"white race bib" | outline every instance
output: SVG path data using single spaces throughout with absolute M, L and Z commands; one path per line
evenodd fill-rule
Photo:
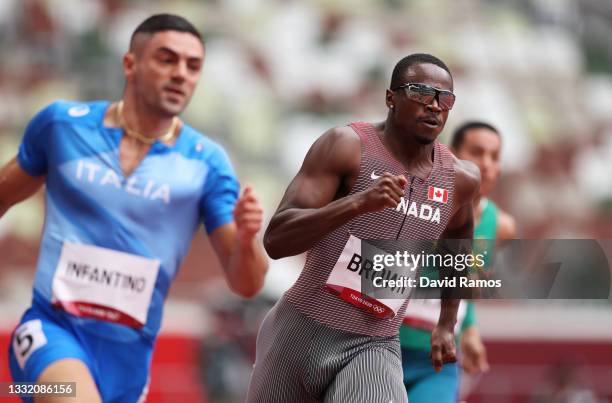
M 146 322 L 148 312 L 161 261 L 99 247 L 65 242 L 62 249 L 52 286 L 53 304 L 76 316 L 93 318 L 139 328 L 143 327 Z
M 441 310 L 441 303 L 440 299 L 411 299 L 406 309 L 403 323 L 409 326 L 429 331 L 433 330 L 438 321 Z M 455 335 L 459 330 L 467 312 L 466 300 L 461 300 L 458 308 L 457 317 L 457 322 L 455 328 Z
M 388 279 L 393 277 L 394 272 L 389 267 L 377 272 L 373 269 L 372 262 L 362 257 L 362 241 L 351 234 L 326 283 L 326 289 L 346 301 L 380 318 L 394 318 L 410 293 L 410 289 L 406 287 L 391 288 L 387 286 L 380 290 L 387 298 L 376 298 L 377 291 L 362 292 L 362 282 L 370 283 L 374 275 Z M 387 253 L 370 245 L 375 254 L 385 254 Z M 397 297 L 388 298 L 392 291 L 397 289 Z

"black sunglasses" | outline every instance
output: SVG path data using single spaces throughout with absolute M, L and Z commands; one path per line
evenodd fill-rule
M 419 83 L 405 83 L 392 90 L 396 91 L 404 88 L 408 98 L 422 104 L 429 105 L 436 98 L 440 108 L 446 111 L 452 109 L 456 96 L 450 91 L 444 90 L 440 90 L 428 85 Z

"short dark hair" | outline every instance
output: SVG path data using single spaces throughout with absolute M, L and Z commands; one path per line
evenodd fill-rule
M 415 53 L 402 58 L 395 66 L 392 73 L 390 89 L 394 89 L 403 84 L 403 75 L 411 66 L 419 64 L 433 64 L 447 71 L 452 79 L 452 75 L 446 64 L 441 60 L 433 55 L 422 53 Z
M 199 31 L 186 19 L 180 16 L 172 14 L 163 13 L 161 14 L 156 14 L 151 16 L 146 19 L 136 28 L 131 37 L 130 46 L 131 47 L 135 37 L 139 34 L 152 34 L 163 31 L 176 31 L 189 33 L 198 38 L 200 42 L 204 43 L 203 39 Z
M 493 126 L 485 122 L 479 121 L 469 121 L 456 128 L 453 134 L 451 141 L 451 148 L 457 151 L 463 143 L 466 135 L 468 131 L 475 129 L 485 129 L 489 130 L 494 133 L 499 137 L 501 137 L 499 131 Z

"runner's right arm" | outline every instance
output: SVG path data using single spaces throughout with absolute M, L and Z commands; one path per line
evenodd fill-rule
M 17 158 L 13 158 L 0 169 L 0 218 L 14 205 L 26 199 L 34 194 L 44 184 L 45 176 L 34 177 L 25 172 L 18 163 Z
M 498 224 L 496 237 L 499 243 L 516 238 L 516 225 L 515 221 L 513 217 L 500 209 L 498 211 Z
M 406 180 L 403 176 L 383 175 L 370 186 L 366 191 L 347 196 L 359 174 L 361 159 L 361 142 L 356 133 L 349 127 L 333 128 L 321 136 L 313 145 L 307 154 L 300 170 L 288 187 L 278 208 L 271 220 L 264 237 L 264 245 L 270 257 L 274 259 L 299 254 L 308 250 L 325 235 L 361 214 L 397 206 L 404 191 Z
M 49 150 L 50 128 L 58 109 L 58 102 L 49 105 L 36 114 L 26 127 L 22 141 L 17 156 L 11 160 L 0 169 L 0 218 L 14 205 L 33 195 L 44 184 L 47 172 L 47 151 Z

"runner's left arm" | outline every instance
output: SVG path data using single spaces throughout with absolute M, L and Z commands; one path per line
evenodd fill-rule
M 447 227 L 441 236 L 441 239 L 470 240 L 473 238 L 474 220 L 472 202 L 478 193 L 480 185 L 480 175 L 477 167 L 470 162 L 456 160 L 455 199 L 456 210 Z M 443 290 L 443 296 L 441 302 L 441 310 L 438 323 L 432 332 L 431 343 L 431 352 L 432 364 L 435 370 L 439 371 L 443 364 L 456 361 L 456 349 L 454 341 L 454 329 L 457 319 L 457 314 L 460 298 L 451 295 L 445 298 L 452 290 Z
M 263 216 L 263 210 L 252 189 L 247 186 L 236 204 L 234 211 L 234 221 L 216 228 L 209 236 L 211 243 L 224 270 L 228 284 L 233 291 L 247 298 L 253 297 L 262 287 L 267 269 L 267 259 L 261 245 L 255 236 L 261 228 Z
M 206 148 L 209 153 L 205 158 L 208 166 L 200 205 L 201 216 L 212 246 L 225 274 L 226 280 L 231 290 L 240 295 L 249 298 L 253 296 L 262 288 L 267 267 L 267 259 L 263 252 L 263 248 L 257 240 L 256 235 L 261 227 L 263 214 L 261 206 L 250 186 L 246 188 L 240 196 L 240 187 L 235 172 L 225 151 L 219 146 L 211 144 Z

